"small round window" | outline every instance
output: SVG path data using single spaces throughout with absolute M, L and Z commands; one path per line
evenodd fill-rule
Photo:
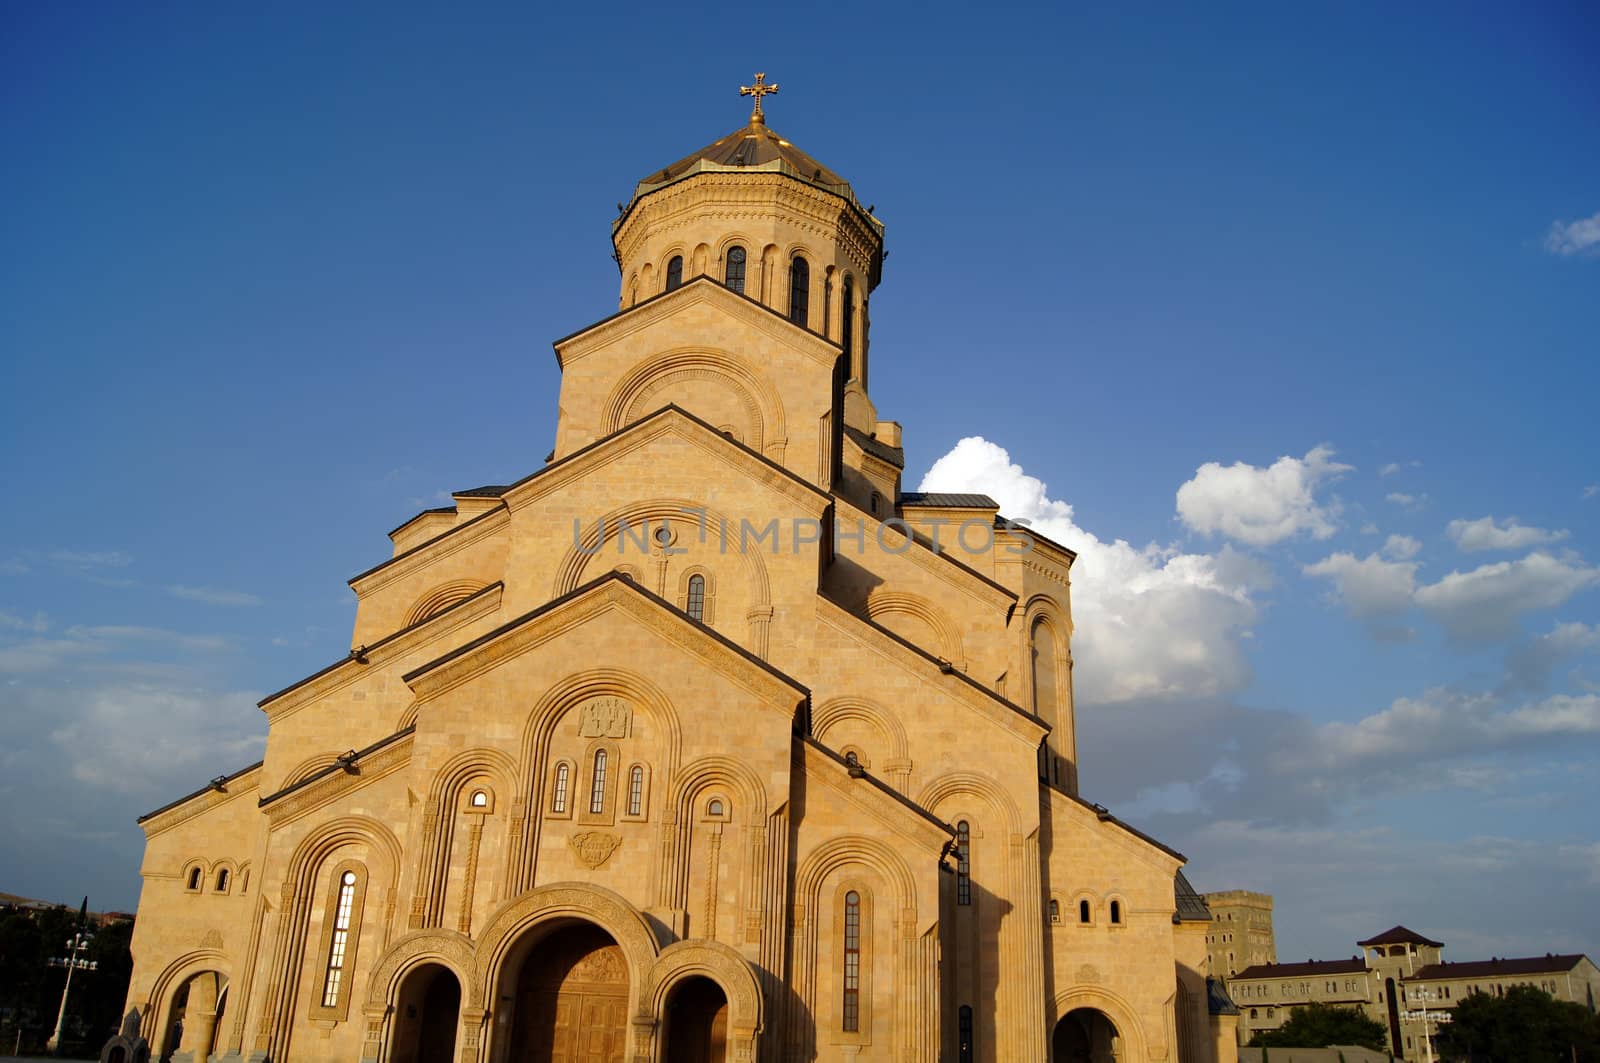
M 484 791 L 480 790 L 474 792 L 471 796 L 470 801 L 471 807 L 478 808 L 485 808 L 488 804 L 488 794 Z

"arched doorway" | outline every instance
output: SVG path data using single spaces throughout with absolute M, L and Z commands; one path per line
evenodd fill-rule
M 460 982 L 449 969 L 439 964 L 427 963 L 419 966 L 407 974 L 400 988 L 396 1010 L 393 1063 L 453 1063 L 461 999 Z
M 622 949 L 608 933 L 593 924 L 583 923 L 564 926 L 536 940 L 523 959 L 516 975 L 512 1037 L 506 1058 L 521 1063 L 621 1063 L 625 1051 L 628 1003 L 628 968 Z
M 203 971 L 186 978 L 175 992 L 169 1009 L 161 1043 L 161 1060 L 171 1059 L 176 1052 L 187 1052 L 191 1060 L 204 1060 L 215 1051 L 216 1034 L 227 1003 L 227 977 L 216 971 Z
M 1120 1035 L 1116 1027 L 1104 1013 L 1094 1008 L 1077 1008 L 1059 1019 L 1052 1036 L 1051 1063 L 1117 1063 L 1121 1055 Z
M 728 1025 L 728 999 L 721 987 L 712 978 L 694 976 L 684 980 L 674 987 L 668 997 L 665 1015 L 665 1059 L 677 1063 L 723 1063 L 727 1057 Z

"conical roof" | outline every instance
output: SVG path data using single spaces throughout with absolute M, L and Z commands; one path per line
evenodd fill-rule
M 711 172 L 779 172 L 845 198 L 860 210 L 860 205 L 846 180 L 758 120 L 753 120 L 706 146 L 643 178 L 636 185 L 629 206 L 643 196 L 690 176 Z

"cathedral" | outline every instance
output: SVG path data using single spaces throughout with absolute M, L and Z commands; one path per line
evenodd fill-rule
M 259 702 L 270 726 L 263 759 L 147 815 L 129 1028 L 103 1058 L 161 1060 L 544 1063 L 866 1060 L 968 1063 L 1233 1060 L 1236 1010 L 1205 977 L 1209 911 L 1180 873 L 1185 858 L 1079 795 L 1072 678 L 1071 550 L 1008 520 L 988 496 L 902 491 L 902 425 L 881 418 L 871 398 L 870 296 L 883 277 L 885 226 L 843 177 L 767 127 L 762 98 L 778 88 L 756 75 L 750 119 L 727 136 L 645 175 L 610 226 L 621 285 L 618 311 L 553 342 L 561 373 L 554 450 L 519 482 L 470 488 L 394 529 L 392 555 L 348 581 L 359 601 L 349 653 Z

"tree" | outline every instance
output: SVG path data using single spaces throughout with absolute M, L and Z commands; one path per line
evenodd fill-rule
M 1384 1051 L 1387 1047 L 1385 1028 L 1355 1008 L 1340 1007 L 1319 1003 L 1313 1003 L 1295 1009 L 1287 1022 L 1276 1030 L 1258 1032 L 1249 1044 L 1253 1047 L 1323 1047 L 1335 1045 L 1353 1045 Z
M 1479 992 L 1467 996 L 1454 1008 L 1451 1022 L 1440 1027 L 1436 1042 L 1442 1057 L 1483 1063 L 1567 1063 L 1575 1058 L 1580 1063 L 1600 1063 L 1600 1020 L 1578 1003 L 1557 1001 L 1548 994 L 1530 986 L 1514 986 L 1501 997 Z

